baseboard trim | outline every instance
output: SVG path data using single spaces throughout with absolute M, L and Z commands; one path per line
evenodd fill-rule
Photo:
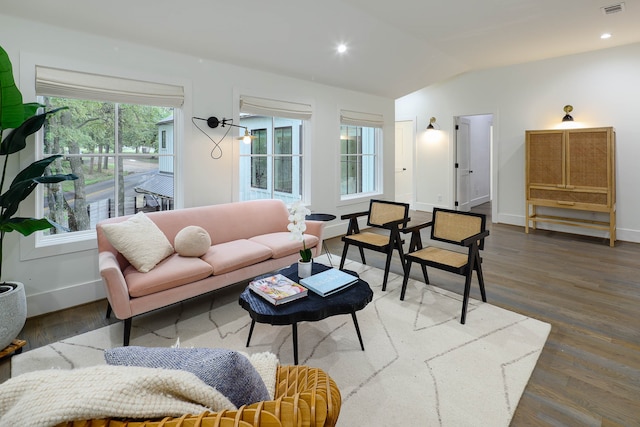
M 53 312 L 84 304 L 106 298 L 102 280 L 73 285 L 68 287 L 55 290 L 27 296 L 27 317 L 31 317 Z

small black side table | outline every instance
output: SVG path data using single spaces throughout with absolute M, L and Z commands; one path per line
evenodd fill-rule
M 311 220 L 327 222 L 331 221 L 336 219 L 336 215 L 323 213 L 311 213 L 304 218 L 307 220 Z M 331 267 L 333 267 L 331 255 L 326 244 L 325 240 L 323 238 L 323 248 L 328 258 Z
M 357 283 L 344 290 L 327 297 L 322 297 L 309 290 L 307 297 L 277 306 L 268 302 L 253 292 L 247 287 L 239 297 L 239 303 L 249 314 L 252 319 L 246 346 L 249 346 L 254 327 L 256 322 L 274 325 L 292 325 L 292 332 L 294 359 L 294 364 L 298 365 L 298 352 L 297 323 L 301 321 L 318 321 L 334 315 L 345 314 L 351 314 L 362 351 L 365 351 L 355 312 L 364 308 L 373 299 L 373 292 L 367 282 L 359 279 Z M 297 274 L 297 263 L 278 272 L 295 281 L 299 281 Z M 312 272 L 314 274 L 329 269 L 330 267 L 314 262 Z M 358 276 L 355 272 L 344 270 L 350 274 Z

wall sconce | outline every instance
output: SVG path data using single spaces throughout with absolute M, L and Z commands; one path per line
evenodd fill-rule
M 572 105 L 565 105 L 564 108 L 565 115 L 562 119 L 562 122 L 567 122 L 572 121 L 574 120 L 572 116 L 570 114 L 573 110 L 573 109 Z
M 434 127 L 434 123 L 437 127 L 436 119 L 435 117 L 431 117 L 429 121 L 429 124 L 426 129 L 428 131 L 432 130 L 436 130 L 438 128 Z M 439 126 L 438 127 L 439 129 Z
M 234 124 L 232 119 L 228 119 L 224 118 L 221 120 L 214 116 L 206 118 L 192 117 L 193 124 L 211 140 L 215 145 L 211 152 L 211 158 L 218 159 L 222 157 L 222 150 L 219 145 L 222 140 L 226 137 L 231 127 L 243 128 L 245 131 L 244 135 L 236 138 L 238 140 L 242 140 L 245 144 L 249 144 L 255 137 L 249 133 L 248 128 L 245 126 Z M 195 120 L 199 120 L 206 121 L 208 126 L 213 129 L 220 127 L 230 126 L 229 128 L 222 138 L 217 142 L 211 138 L 208 134 L 195 123 Z M 214 154 L 217 150 L 219 154 Z

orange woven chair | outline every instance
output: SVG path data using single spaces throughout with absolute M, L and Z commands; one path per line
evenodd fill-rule
M 408 222 L 409 204 L 403 203 L 379 200 L 370 200 L 370 211 L 342 215 L 341 219 L 349 219 L 346 235 L 342 237 L 344 246 L 339 269 L 343 269 L 349 246 L 353 245 L 359 248 L 362 263 L 366 264 L 363 248 L 386 254 L 386 260 L 382 290 L 386 290 L 386 286 L 390 267 L 391 260 L 394 249 L 398 251 L 402 263 L 404 263 L 403 243 L 399 232 Z M 357 219 L 367 215 L 367 226 L 374 228 L 387 230 L 388 234 L 382 234 L 366 231 L 360 231 Z
M 433 208 L 433 221 L 414 227 L 409 227 L 401 231 L 412 234 L 409 251 L 405 256 L 405 270 L 400 300 L 404 300 L 407 285 L 411 267 L 414 262 L 421 265 L 426 285 L 430 283 L 427 272 L 426 266 L 440 269 L 461 275 L 466 276 L 462 307 L 461 324 L 465 323 L 473 271 L 476 271 L 483 302 L 487 302 L 481 265 L 480 250 L 484 249 L 484 239 L 490 234 L 486 227 L 486 216 L 482 214 L 463 212 L 439 208 Z M 466 253 L 433 246 L 423 247 L 419 229 L 431 226 L 431 240 L 437 241 L 460 246 L 466 249 Z
M 245 406 L 233 411 L 207 412 L 196 415 L 186 414 L 178 418 L 168 417 L 157 420 L 133 420 L 111 419 L 87 420 L 60 423 L 55 427 L 332 427 L 336 425 L 341 405 L 341 396 L 336 384 L 322 369 L 303 366 L 278 366 L 275 395 L 274 400 L 260 402 Z

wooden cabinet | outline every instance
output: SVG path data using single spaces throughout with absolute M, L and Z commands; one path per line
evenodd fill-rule
M 609 231 L 610 246 L 614 246 L 616 238 L 616 225 L 615 216 L 616 204 L 615 181 L 615 130 L 611 127 L 596 128 L 553 130 L 526 130 L 526 219 L 525 230 L 528 234 L 530 223 L 535 230 L 536 223 L 543 222 L 575 226 Z M 539 213 L 537 207 L 560 208 L 567 214 L 552 215 Z M 588 215 L 573 215 L 567 210 L 600 212 L 601 220 L 590 219 Z M 608 220 L 604 220 L 605 214 L 608 214 Z

